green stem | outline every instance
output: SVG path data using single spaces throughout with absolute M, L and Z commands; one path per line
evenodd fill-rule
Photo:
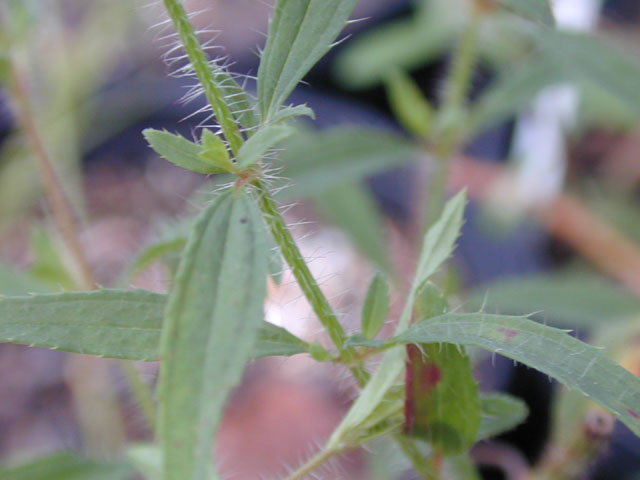
M 354 365 L 355 357 L 355 349 L 344 346 L 347 336 L 342 326 L 339 322 L 326 298 L 319 287 L 307 265 L 278 209 L 277 205 L 267 188 L 261 180 L 254 180 L 253 184 L 259 192 L 259 205 L 272 234 L 293 274 L 319 320 L 326 329 L 332 341 L 340 353 L 340 360 L 349 367 L 361 385 L 365 384 L 368 379 L 368 374 L 361 364 Z
M 180 0 L 164 0 L 165 7 L 178 33 L 180 39 L 198 79 L 204 90 L 205 95 L 216 117 L 234 155 L 237 155 L 239 149 L 244 141 L 232 114 L 224 98 L 224 94 L 219 85 L 212 70 L 207 56 L 199 41 Z
M 429 183 L 429 190 L 427 206 L 422 223 L 422 233 L 424 233 L 438 217 L 443 206 L 445 197 L 447 180 L 451 161 L 459 147 L 462 135 L 461 127 L 468 95 L 472 80 L 475 60 L 479 26 L 481 14 L 474 10 L 468 28 L 464 31 L 453 56 L 451 69 L 445 87 L 442 110 L 439 115 L 440 124 L 435 141 L 435 170 Z
M 286 480 L 299 480 L 303 479 L 310 474 L 328 460 L 332 457 L 336 455 L 341 452 L 334 450 L 322 450 L 314 456 L 297 470 L 287 477 L 286 476 Z
M 131 392 L 136 400 L 138 406 L 152 432 L 155 430 L 155 426 L 156 410 L 151 389 L 147 383 L 143 381 L 139 372 L 132 361 L 124 360 L 120 360 L 119 363 L 131 389 Z
M 476 55 L 476 51 L 480 13 L 473 11 L 469 26 L 465 29 L 454 53 L 451 70 L 445 85 L 443 108 L 444 111 L 451 110 L 457 110 L 463 107 L 467 101 L 467 97 L 471 83 Z

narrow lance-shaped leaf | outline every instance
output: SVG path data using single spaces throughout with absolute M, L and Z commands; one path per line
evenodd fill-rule
M 277 0 L 274 9 L 274 15 L 269 25 L 268 38 L 261 60 L 258 72 L 258 98 L 260 102 L 263 122 L 268 122 L 313 65 L 328 51 L 338 35 L 344 27 L 358 0 Z
M 394 70 L 389 75 L 386 83 L 388 100 L 394 114 L 403 127 L 409 132 L 420 138 L 425 138 L 430 132 L 433 114 L 433 109 L 424 95 L 413 81 L 410 76 L 399 70 Z
M 466 194 L 463 190 L 450 200 L 446 205 L 440 218 L 429 230 L 425 236 L 421 254 L 413 281 L 412 287 L 396 330 L 397 333 L 403 332 L 408 326 L 413 310 L 415 294 L 420 285 L 436 272 L 441 265 L 452 253 L 463 223 L 464 208 L 466 203 Z M 366 420 L 384 398 L 386 393 L 392 386 L 403 370 L 405 358 L 405 350 L 400 348 L 392 348 L 385 356 L 380 365 L 329 440 L 328 447 L 339 448 L 343 442 L 343 436 L 347 436 L 351 432 L 358 429 L 361 423 Z
M 204 161 L 216 167 L 223 172 L 232 172 L 235 170 L 235 166 L 231 161 L 227 148 L 223 140 L 209 129 L 205 129 L 202 131 L 199 158 Z
M 279 110 L 272 116 L 271 121 L 274 124 L 285 122 L 287 120 L 300 116 L 306 116 L 315 119 L 315 112 L 310 108 L 305 105 L 299 105 L 295 106 L 284 107 Z
M 362 315 L 362 333 L 365 338 L 373 339 L 382 327 L 389 313 L 389 302 L 390 302 L 388 285 L 385 277 L 382 272 L 378 272 L 372 280 L 367 292 L 363 306 Z
M 372 175 L 416 160 L 420 156 L 415 144 L 400 136 L 389 132 L 358 128 L 335 128 L 317 133 L 300 133 L 285 142 L 285 150 L 281 155 L 284 166 L 280 181 L 275 184 L 276 188 L 284 187 L 279 194 L 279 198 L 306 197 L 325 193 L 328 189 Z
M 194 143 L 179 135 L 173 134 L 168 132 L 151 129 L 144 129 L 143 135 L 151 147 L 164 158 L 170 162 L 180 167 L 197 173 L 210 174 L 222 173 L 226 171 L 217 163 L 209 160 L 205 157 L 201 156 L 202 152 L 202 147 Z
M 159 341 L 166 296 L 140 290 L 133 291 L 101 290 L 92 292 L 73 292 L 61 294 L 44 294 L 25 297 L 0 297 L 0 342 L 10 342 L 57 349 L 70 352 L 116 358 L 148 361 L 157 360 Z
M 43 294 L 20 297 L 0 297 L 0 343 L 15 343 L 54 349 L 69 352 L 142 361 L 156 361 L 159 357 L 159 342 L 167 296 L 141 290 L 100 290 L 89 292 L 74 292 L 58 294 Z M 276 355 L 292 355 L 308 352 L 310 346 L 281 327 L 262 321 L 260 325 L 258 340 L 250 353 L 253 358 Z
M 463 348 L 451 343 L 421 343 L 417 345 L 407 345 L 405 413 L 405 433 L 427 440 L 433 448 L 447 455 L 463 454 L 474 443 L 481 419 L 477 385 L 473 377 L 470 361 Z M 436 315 L 441 315 L 449 310 L 447 302 L 441 292 L 428 281 L 417 293 L 416 306 L 416 318 L 427 319 Z
M 212 473 L 212 451 L 213 437 L 230 389 L 240 380 L 246 360 L 257 337 L 266 293 L 267 257 L 264 223 L 256 205 L 246 192 L 230 190 L 221 195 L 205 210 L 196 223 L 183 254 L 175 286 L 170 295 L 166 310 L 161 353 L 162 362 L 159 391 L 159 433 L 164 456 L 163 479 L 168 480 L 209 480 Z
M 238 153 L 237 162 L 238 168 L 246 168 L 257 162 L 265 153 L 279 142 L 292 135 L 296 131 L 292 128 L 285 125 L 271 125 L 260 129 L 248 140 L 243 144 Z
M 409 329 L 389 341 L 390 346 L 401 343 L 447 342 L 465 345 L 473 345 L 506 356 L 545 373 L 570 388 L 577 389 L 611 412 L 635 433 L 640 436 L 640 379 L 606 357 L 601 350 L 571 337 L 564 331 L 543 325 L 524 317 L 493 315 L 482 313 L 450 313 L 412 325 Z
M 524 109 L 545 87 L 565 79 L 565 75 L 558 67 L 555 62 L 545 57 L 536 55 L 523 61 L 520 65 L 513 67 L 502 73 L 499 77 L 480 97 L 473 105 L 467 122 L 468 134 L 472 134 L 484 129 L 491 127 Z
M 541 54 L 555 61 L 556 68 L 569 79 L 580 84 L 587 84 L 598 88 L 617 99 L 623 104 L 629 106 L 632 112 L 640 112 L 640 83 L 636 81 L 640 74 L 640 65 L 635 58 L 609 45 L 605 42 L 595 37 L 579 33 L 559 31 L 550 31 L 542 35 L 536 36 L 536 40 L 541 49 Z
M 477 436 L 478 441 L 490 438 L 513 429 L 525 420 L 528 415 L 529 411 L 526 403 L 519 399 L 506 394 L 494 393 L 480 395 L 481 421 L 480 427 Z

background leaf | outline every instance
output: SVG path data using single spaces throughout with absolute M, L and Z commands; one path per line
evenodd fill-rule
M 489 86 L 472 107 L 468 122 L 469 134 L 493 126 L 524 109 L 545 87 L 561 81 L 565 78 L 564 74 L 553 61 L 547 58 L 533 55 L 516 65 L 511 64 L 508 68 L 500 74 L 498 79 Z
M 466 22 L 469 11 L 466 0 L 431 0 L 427 2 L 420 2 L 423 6 L 414 17 L 408 20 L 401 20 L 379 27 L 372 31 L 359 36 L 348 44 L 338 57 L 335 70 L 338 79 L 350 88 L 367 88 L 383 82 L 391 70 L 411 71 L 435 59 L 451 45 Z
M 390 132 L 352 127 L 340 127 L 316 133 L 301 133 L 291 140 L 285 143 L 285 150 L 281 155 L 284 166 L 280 182 L 275 183 L 275 188 L 286 187 L 278 194 L 279 198 L 296 198 L 318 195 L 336 186 L 350 182 L 417 160 L 419 156 L 416 146 L 406 139 Z
M 386 84 L 387 88 L 387 95 L 390 106 L 396 118 L 407 131 L 420 138 L 426 138 L 430 132 L 433 115 L 433 110 L 429 102 L 420 89 L 409 75 L 399 70 L 394 70 L 388 75 Z
M 36 279 L 60 289 L 70 291 L 76 289 L 76 283 L 64 263 L 60 255 L 60 248 L 53 243 L 54 234 L 48 234 L 38 228 L 31 231 L 30 240 L 30 245 L 33 257 L 33 262 L 29 269 L 30 274 Z
M 267 259 L 267 235 L 261 215 L 252 199 L 243 191 L 228 190 L 216 198 L 197 221 L 184 251 L 175 286 L 170 295 L 166 310 L 162 344 L 162 361 L 159 392 L 159 431 L 164 457 L 164 479 L 169 480 L 208 480 L 212 474 L 212 446 L 214 433 L 220 419 L 225 401 L 233 386 L 239 382 L 247 359 L 257 337 L 266 293 Z
M 598 88 L 617 99 L 623 104 L 629 106 L 638 119 L 640 108 L 640 83 L 636 81 L 640 76 L 640 64 L 633 58 L 617 48 L 610 46 L 604 41 L 593 36 L 578 33 L 562 31 L 550 31 L 542 35 L 535 36 L 542 54 L 554 60 L 557 68 L 566 77 L 580 85 L 586 83 L 594 88 Z
M 529 410 L 525 402 L 509 395 L 498 393 L 480 394 L 481 423 L 477 435 L 477 441 L 488 439 L 513 429 L 525 420 L 529 414 Z
M 519 314 L 528 315 L 538 311 L 537 316 L 555 325 L 568 326 L 593 327 L 616 320 L 629 318 L 640 314 L 640 300 L 611 282 L 600 277 L 583 272 L 561 272 L 563 273 L 534 275 L 502 279 L 473 291 L 465 304 L 468 309 L 475 309 L 484 306 L 484 310 L 492 313 Z
M 548 0 L 498 0 L 498 3 L 505 8 L 522 17 L 539 23 L 552 28 L 555 24 L 555 20 Z
M 0 479 L 5 480 L 122 480 L 128 480 L 133 476 L 134 472 L 131 466 L 125 463 L 116 461 L 112 462 L 100 461 L 81 457 L 73 453 L 62 452 L 45 458 L 37 459 L 14 467 L 0 468 Z
M 274 15 L 269 26 L 267 41 L 261 60 L 258 72 L 258 96 L 261 108 L 263 122 L 268 122 L 304 76 L 319 59 L 323 57 L 346 24 L 350 14 L 358 0 L 277 0 L 274 9 Z
M 50 292 L 52 288 L 27 273 L 21 272 L 4 264 L 0 263 L 0 296 L 5 295 L 19 295 L 31 293 L 43 293 Z

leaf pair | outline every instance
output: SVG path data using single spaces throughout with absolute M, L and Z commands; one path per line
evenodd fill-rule
M 180 167 L 196 173 L 208 174 L 231 173 L 238 173 L 258 163 L 264 154 L 278 143 L 293 134 L 294 130 L 290 127 L 282 125 L 273 125 L 260 129 L 239 148 L 237 158 L 232 162 L 227 147 L 221 138 L 205 128 L 203 132 L 200 145 L 190 141 L 181 136 L 164 131 L 149 129 L 144 130 L 143 134 L 151 147 L 165 159 Z

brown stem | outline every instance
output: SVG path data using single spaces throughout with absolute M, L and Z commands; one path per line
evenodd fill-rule
M 44 187 L 51 206 L 52 212 L 59 231 L 67 247 L 71 253 L 80 274 L 83 288 L 88 289 L 94 289 L 95 285 L 92 272 L 83 249 L 79 240 L 77 228 L 72 208 L 64 192 L 61 184 L 46 150 L 34 121 L 26 90 L 24 78 L 14 65 L 12 72 L 12 89 L 13 97 L 17 104 L 16 113 L 28 141 L 36 158 L 43 182 Z

